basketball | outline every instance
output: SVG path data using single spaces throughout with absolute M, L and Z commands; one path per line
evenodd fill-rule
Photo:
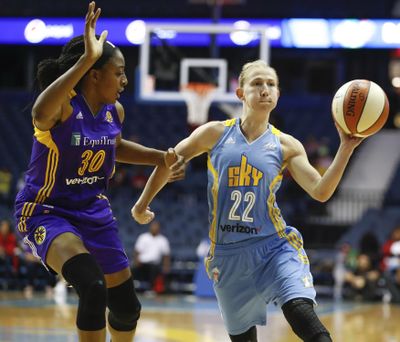
M 367 137 L 379 131 L 384 125 L 388 117 L 389 109 L 389 103 L 386 94 L 380 86 L 369 80 L 358 79 L 347 82 L 339 88 L 334 96 L 332 103 L 332 113 L 335 121 L 345 133 L 360 137 Z

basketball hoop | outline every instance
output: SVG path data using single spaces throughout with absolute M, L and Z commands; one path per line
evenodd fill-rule
M 216 90 L 216 85 L 209 83 L 191 82 L 182 87 L 181 92 L 187 106 L 188 114 L 187 120 L 189 125 L 193 127 L 197 127 L 207 122 L 208 118 L 208 114 L 209 108 L 214 97 Z

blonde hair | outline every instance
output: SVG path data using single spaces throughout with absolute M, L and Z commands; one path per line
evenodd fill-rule
M 243 65 L 241 72 L 238 79 L 240 88 L 243 88 L 247 76 L 252 68 L 257 67 L 259 67 L 272 71 L 276 77 L 277 83 L 279 86 L 279 80 L 275 69 L 270 66 L 263 60 L 259 59 L 251 62 L 249 62 Z

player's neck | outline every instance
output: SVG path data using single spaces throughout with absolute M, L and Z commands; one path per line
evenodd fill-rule
M 243 115 L 241 119 L 241 123 L 240 125 L 242 132 L 245 136 L 248 141 L 250 142 L 255 140 L 263 134 L 268 129 L 269 125 L 269 115 L 265 116 L 265 113 L 263 116 L 251 115 Z
M 98 116 L 97 115 L 101 109 L 102 109 L 103 105 L 94 101 L 93 100 L 89 93 L 82 92 L 81 94 L 92 115 L 94 116 Z

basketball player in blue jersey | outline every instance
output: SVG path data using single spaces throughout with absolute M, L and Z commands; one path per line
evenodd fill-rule
M 362 139 L 345 135 L 339 128 L 340 146 L 332 163 L 322 177 L 310 163 L 303 145 L 293 137 L 283 133 L 269 123 L 270 113 L 276 106 L 280 95 L 278 78 L 275 70 L 259 60 L 244 65 L 239 78 L 239 87 L 235 93 L 244 105 L 242 118 L 219 122 L 210 122 L 201 126 L 176 146 L 176 152 L 188 160 L 203 153 L 208 153 L 208 190 L 211 246 L 206 262 L 206 269 L 213 283 L 225 326 L 232 341 L 239 342 L 257 341 L 256 325 L 266 325 L 266 303 L 275 302 L 282 308 L 284 315 L 295 333 L 304 341 L 322 342 L 331 341 L 330 334 L 317 317 L 314 308 L 316 295 L 308 259 L 303 247 L 302 237 L 298 230 L 286 224 L 276 202 L 276 193 L 281 183 L 283 171 L 286 167 L 298 184 L 313 198 L 322 202 L 327 201 L 336 189 L 351 155 Z M 156 168 L 137 202 L 132 209 L 132 215 L 140 223 L 148 223 L 155 215 L 147 207 L 156 194 L 166 183 L 169 171 L 165 166 Z
M 58 59 L 48 59 L 39 64 L 37 77 L 42 91 L 33 106 L 34 139 L 30 165 L 25 177 L 26 185 L 18 194 L 16 200 L 16 217 L 20 234 L 36 256 L 40 257 L 43 263 L 56 272 L 63 275 L 66 281 L 74 287 L 80 297 L 76 322 L 80 341 L 106 341 L 106 306 L 109 310 L 107 321 L 113 342 L 132 341 L 141 307 L 135 292 L 128 259 L 119 240 L 116 220 L 113 216 L 110 205 L 104 193 L 114 172 L 115 161 L 134 164 L 160 165 L 173 164 L 171 181 L 182 178 L 184 169 L 183 159 L 175 155 L 172 149 L 167 152 L 147 148 L 121 138 L 121 126 L 124 119 L 124 110 L 118 99 L 127 84 L 124 58 L 120 50 L 106 40 L 107 32 L 103 31 L 99 37 L 95 35 L 96 23 L 101 9 L 95 9 L 95 3 L 91 1 L 86 16 L 84 35 L 74 38 L 64 46 Z

